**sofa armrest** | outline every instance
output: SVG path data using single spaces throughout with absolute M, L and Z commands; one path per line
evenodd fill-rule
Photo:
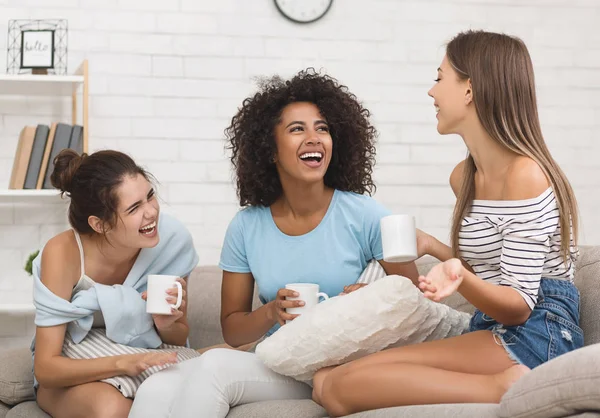
M 21 349 L 14 349 L 0 352 L 0 402 L 10 406 L 15 405 L 21 402 L 34 399 L 33 384 L 32 359 L 31 351 L 26 347 Z
M 568 417 L 581 411 L 590 410 L 600 410 L 600 398 L 597 393 L 600 382 L 600 344 L 595 344 L 562 355 L 536 368 L 517 381 L 502 398 L 500 406 L 500 417 L 507 418 L 551 418 Z

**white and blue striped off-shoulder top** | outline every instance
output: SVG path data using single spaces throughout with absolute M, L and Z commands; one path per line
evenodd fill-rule
M 459 239 L 459 249 L 461 257 L 471 266 L 478 277 L 494 284 L 512 287 L 520 293 L 532 310 L 536 303 L 541 278 L 559 279 L 572 281 L 574 276 L 574 263 L 578 253 L 571 234 L 570 256 L 565 264 L 561 250 L 561 232 L 557 202 L 552 187 L 536 198 L 515 201 L 481 200 L 474 200 L 467 216 L 463 219 Z

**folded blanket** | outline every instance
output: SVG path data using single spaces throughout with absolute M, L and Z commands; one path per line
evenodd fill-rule
M 47 327 L 65 324 L 73 342 L 78 343 L 84 339 L 92 327 L 94 311 L 101 311 L 104 317 L 107 337 L 117 343 L 135 347 L 154 348 L 160 346 L 162 342 L 154 327 L 151 315 L 146 313 L 146 303 L 139 295 L 147 288 L 147 275 L 154 274 L 176 275 L 182 277 L 188 276 L 198 263 L 199 258 L 194 248 L 192 237 L 182 223 L 165 213 L 161 213 L 158 221 L 159 244 L 153 248 L 145 248 L 141 250 L 132 268 L 123 284 L 111 286 L 96 284 L 89 289 L 77 293 L 70 302 L 55 295 L 42 282 L 40 278 L 42 250 L 33 262 L 33 277 L 34 281 L 33 300 L 36 310 L 35 325 L 43 327 Z M 32 344 L 32 352 L 35 346 L 35 338 Z

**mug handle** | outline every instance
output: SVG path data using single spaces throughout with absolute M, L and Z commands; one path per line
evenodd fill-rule
M 173 286 L 178 288 L 178 295 L 176 303 L 173 305 L 171 305 L 172 308 L 177 309 L 181 306 L 183 297 L 183 291 L 181 283 L 177 282 L 175 282 Z
M 329 297 L 326 293 L 320 292 L 318 293 L 317 294 L 317 299 L 321 298 L 322 296 L 323 300 L 328 300 L 329 298 Z

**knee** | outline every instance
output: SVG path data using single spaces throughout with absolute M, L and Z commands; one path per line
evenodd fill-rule
M 312 397 L 313 401 L 321 405 L 321 393 L 323 385 L 323 382 L 328 373 L 324 369 L 320 369 L 322 370 L 317 371 L 313 377 L 313 386 Z
M 208 350 L 199 357 L 187 361 L 183 364 L 186 369 L 186 380 L 189 387 L 196 387 L 197 385 L 206 386 L 218 386 L 222 376 L 227 375 L 230 369 L 235 374 L 235 359 L 231 358 L 232 353 L 241 353 L 235 350 L 220 348 Z
M 320 393 L 317 389 L 316 387 L 313 387 L 312 395 L 311 397 L 314 402 L 322 406 L 322 402 L 320 397 Z
M 193 373 L 199 372 L 211 374 L 215 374 L 218 372 L 228 368 L 231 364 L 229 359 L 234 350 L 223 348 L 217 348 L 204 352 L 199 358 L 193 359 L 194 364 L 190 363 L 190 367 Z
M 344 390 L 342 387 L 342 379 L 334 373 L 332 373 L 325 377 L 322 383 L 322 388 L 319 394 L 320 398 L 320 403 L 326 410 L 331 417 L 339 417 L 352 414 L 352 412 L 345 403 L 343 398 L 341 395 Z
M 92 413 L 90 418 L 127 418 L 131 409 L 132 401 L 124 396 L 119 395 L 107 397 L 100 396 L 96 398 L 92 408 Z

